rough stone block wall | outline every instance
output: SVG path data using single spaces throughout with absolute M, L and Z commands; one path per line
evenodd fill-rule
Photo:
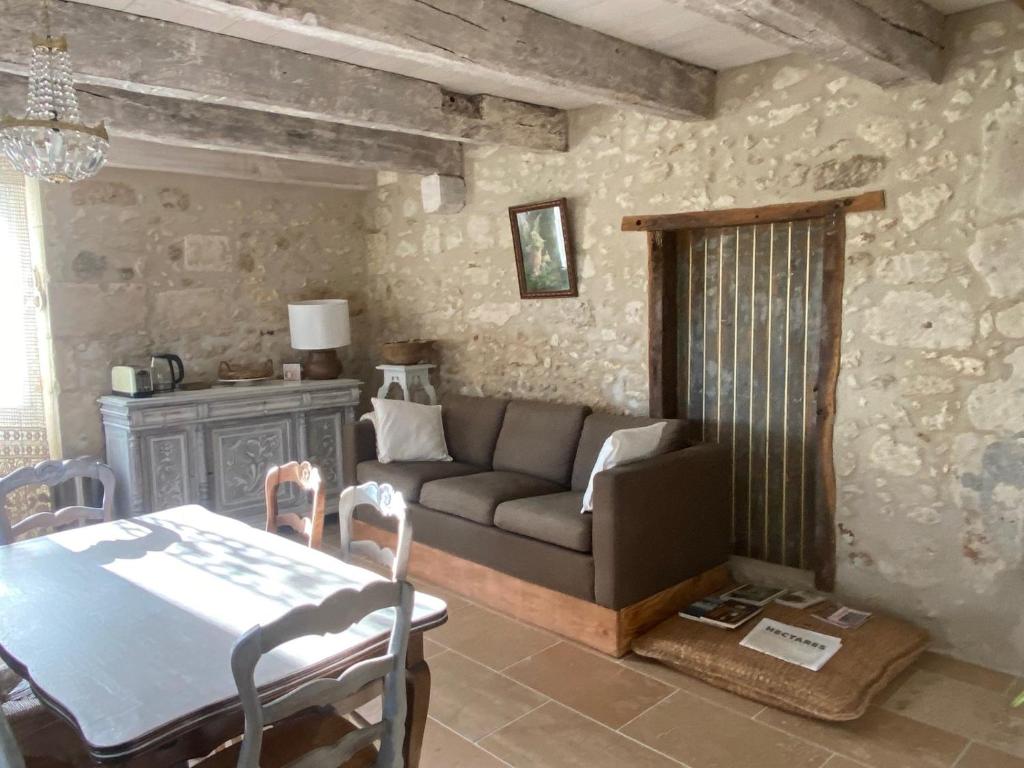
M 468 207 L 456 216 L 423 216 L 417 179 L 387 176 L 366 209 L 369 294 L 375 338 L 427 337 L 440 339 L 442 384 L 449 390 L 581 402 L 616 411 L 643 413 L 647 409 L 646 238 L 618 231 L 622 215 L 753 206 L 885 189 L 888 210 L 849 217 L 843 346 L 837 428 L 839 589 L 848 600 L 900 613 L 930 628 L 941 646 L 982 663 L 1020 672 L 1024 655 L 1024 387 L 1024 15 L 1006 2 L 954 17 L 945 82 L 886 90 L 798 56 L 750 66 L 722 74 L 717 119 L 692 124 L 600 108 L 573 115 L 570 153 L 543 154 L 501 149 L 472 149 L 467 154 Z M 519 301 L 507 206 L 568 196 L 581 285 L 579 299 Z
M 289 345 L 287 302 L 296 299 L 338 297 L 351 300 L 354 345 L 343 353 L 348 375 L 366 379 L 365 244 L 361 223 L 365 194 L 286 185 L 259 184 L 174 174 L 106 169 L 92 180 L 70 186 L 42 187 L 47 301 L 51 325 L 59 425 L 64 456 L 103 454 L 97 397 L 110 391 L 109 368 L 117 362 L 147 363 L 151 353 L 170 352 L 182 356 L 189 381 L 214 381 L 220 360 L 256 363 L 271 357 L 279 373 L 281 361 L 302 359 Z

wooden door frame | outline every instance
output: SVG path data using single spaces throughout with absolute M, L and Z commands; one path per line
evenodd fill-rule
M 884 191 L 874 191 L 851 197 L 809 202 L 780 204 L 755 208 L 668 214 L 625 216 L 622 222 L 622 231 L 647 231 L 648 245 L 649 366 L 650 416 L 658 418 L 675 418 L 681 416 L 677 384 L 678 358 L 677 285 L 678 245 L 690 230 L 796 221 L 822 218 L 826 220 L 824 250 L 820 363 L 815 388 L 816 398 L 818 458 L 816 473 L 814 541 L 814 569 L 816 586 L 823 591 L 834 591 L 836 574 L 835 526 L 836 522 L 836 481 L 833 453 L 836 392 L 840 366 L 843 291 L 846 241 L 845 214 L 885 209 Z

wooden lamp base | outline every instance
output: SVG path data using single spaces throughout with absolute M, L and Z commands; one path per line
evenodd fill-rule
M 341 375 L 343 367 L 335 349 L 328 349 L 324 350 L 311 350 L 306 354 L 304 378 L 314 380 L 327 380 L 336 379 Z

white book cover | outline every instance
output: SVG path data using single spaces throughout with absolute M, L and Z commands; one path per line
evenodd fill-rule
M 840 648 L 842 644 L 840 638 L 816 632 L 769 619 L 762 619 L 739 644 L 743 646 L 813 671 L 819 671 Z

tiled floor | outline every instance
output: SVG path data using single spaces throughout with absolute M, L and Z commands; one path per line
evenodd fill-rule
M 929 653 L 892 686 L 862 720 L 842 725 L 819 723 L 764 707 L 633 656 L 615 661 L 474 604 L 450 592 L 427 584 L 417 586 L 449 601 L 450 623 L 427 634 L 426 647 L 434 679 L 422 768 L 564 768 L 579 766 L 590 768 L 896 768 L 1024 768 L 1024 713 L 1008 708 L 1013 692 L 1024 686 L 1023 680 Z
M 449 623 L 426 634 L 425 651 L 432 673 L 430 713 L 420 768 L 778 768 L 1024 768 L 1024 709 L 1009 708 L 1014 695 L 1024 688 L 1024 679 L 928 652 L 887 689 L 863 718 L 846 724 L 830 724 L 785 713 L 720 690 L 632 654 L 617 661 L 485 608 L 436 585 L 418 581 L 417 588 L 445 599 L 449 609 Z
M 1023 679 L 928 652 L 881 694 L 865 716 L 851 723 L 831 724 L 790 715 L 712 687 L 660 665 L 631 655 L 617 661 L 500 614 L 434 585 L 418 581 L 417 588 L 447 601 L 450 621 L 426 634 L 425 651 L 432 673 L 432 691 L 421 768 L 789 768 L 1024 768 L 1024 709 L 1012 710 L 1009 702 L 1024 686 Z M 336 529 L 325 534 L 325 550 L 337 554 Z M 379 712 L 379 699 L 363 713 L 374 720 Z

